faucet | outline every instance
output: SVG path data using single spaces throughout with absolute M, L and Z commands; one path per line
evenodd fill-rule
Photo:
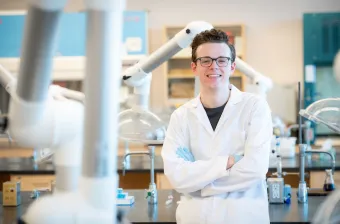
M 310 142 L 311 140 L 308 135 L 309 135 L 311 127 L 311 121 L 305 121 L 304 124 L 301 125 L 301 128 L 305 129 L 305 132 L 304 137 L 307 145 L 307 149 L 310 149 Z M 289 126 L 288 126 L 287 130 L 285 134 L 286 137 L 290 137 L 291 135 L 291 130 L 299 129 L 299 124 L 293 124 Z
M 53 158 L 54 154 L 54 152 L 48 151 L 50 152 L 46 152 L 42 151 L 47 149 L 44 149 L 34 148 L 33 150 L 33 154 L 31 158 L 33 160 L 34 164 L 34 165 L 38 165 L 51 162 Z
M 155 150 L 155 146 L 148 146 L 149 151 L 139 151 L 126 153 L 123 158 L 123 176 L 125 176 L 126 164 L 126 159 L 128 156 L 137 155 L 149 155 L 150 159 L 150 181 L 149 188 L 147 191 L 147 195 L 148 203 L 151 204 L 157 204 L 158 200 L 156 199 L 158 198 L 157 194 L 157 190 L 155 182 L 154 166 Z
M 333 175 L 334 174 L 335 166 L 335 159 L 333 154 L 329 152 L 324 151 L 312 150 L 307 150 L 307 144 L 299 144 L 299 156 L 300 166 L 299 173 L 300 179 L 298 189 L 298 201 L 299 203 L 303 203 L 307 202 L 307 190 L 308 192 L 307 186 L 305 180 L 305 157 L 307 153 L 317 153 L 321 154 L 322 153 L 326 154 L 330 156 L 332 161 L 332 167 L 331 165 L 332 171 Z

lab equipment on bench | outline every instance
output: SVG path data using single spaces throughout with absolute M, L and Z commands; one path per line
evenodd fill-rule
M 311 149 L 310 143 L 313 138 L 312 133 L 311 125 L 311 121 L 306 120 L 301 126 L 304 130 L 304 136 L 303 134 L 304 140 L 307 145 L 308 150 Z M 286 131 L 285 136 L 286 137 L 288 138 L 291 137 L 291 130 L 299 129 L 299 124 L 293 124 L 289 126 L 288 127 Z
M 282 158 L 295 158 L 296 151 L 295 146 L 296 148 L 296 137 L 280 137 L 280 153 Z
M 286 126 L 284 122 L 278 115 L 272 114 L 273 128 L 273 134 L 276 136 L 283 137 L 285 132 L 285 128 Z
M 326 172 L 326 176 L 323 189 L 325 190 L 323 191 L 331 191 L 335 190 L 334 177 L 333 179 L 332 169 L 327 169 Z
M 48 192 L 49 190 L 50 189 L 43 188 L 41 189 L 34 189 L 31 191 L 30 198 L 33 199 L 38 199 L 40 197 L 40 193 L 43 192 Z
M 268 191 L 268 195 L 269 203 L 284 203 L 285 199 L 284 188 L 284 179 L 281 177 L 276 177 L 274 178 L 268 178 L 267 181 Z
M 127 192 L 124 192 L 122 188 L 118 188 L 117 191 L 116 202 L 117 200 L 117 206 L 131 205 L 134 204 L 135 200 L 134 196 L 130 196 Z
M 276 173 L 275 173 L 277 177 L 281 178 L 282 176 L 282 166 L 281 149 L 281 141 L 279 136 L 276 136 L 275 144 L 275 148 L 272 151 L 272 155 L 273 153 L 275 158 L 276 164 Z
M 291 193 L 292 195 L 291 189 L 291 185 L 285 184 L 284 189 L 284 201 L 286 204 L 290 204 L 291 200 Z
M 172 195 L 168 195 L 168 197 L 165 203 L 165 205 L 169 205 L 173 203 L 173 199 L 174 199 Z
M 299 175 L 300 179 L 298 187 L 297 195 L 299 204 L 300 203 L 306 203 L 308 198 L 307 197 L 307 185 L 305 181 L 305 153 L 307 149 L 307 145 L 306 144 L 302 144 L 302 126 L 301 128 L 302 122 L 302 118 L 300 114 L 299 119 L 299 145 Z M 298 100 L 299 110 L 303 109 L 302 108 L 301 95 L 301 85 L 299 81 L 298 86 Z
M 282 162 L 280 152 L 280 140 L 279 136 L 276 136 L 275 141 L 275 146 L 273 150 L 272 149 L 272 153 L 274 156 L 273 160 L 275 160 L 276 164 L 276 171 L 273 175 L 274 177 L 267 178 L 268 195 L 269 203 L 283 203 L 285 202 L 285 198 L 284 189 L 285 191 L 284 185 L 285 187 L 283 176 L 284 175 L 282 171 Z
M 155 182 L 154 164 L 155 154 L 155 146 L 148 146 L 149 151 L 128 152 L 130 153 L 125 154 L 123 158 L 123 174 L 125 177 L 125 172 L 127 164 L 126 160 L 129 156 L 136 155 L 148 155 L 150 159 L 150 179 L 149 188 L 146 192 L 146 197 L 149 204 L 157 204 L 158 202 L 158 197 L 157 188 Z
M 340 98 L 325 98 L 327 99 L 322 99 L 312 104 L 305 109 L 300 110 L 300 115 L 316 123 L 320 123 L 325 125 L 330 129 L 337 133 L 340 133 L 340 118 L 339 114 L 340 110 Z
M 336 132 L 340 133 L 340 98 L 336 99 L 326 99 L 315 102 L 317 103 L 312 104 L 306 109 L 301 109 L 299 113 L 300 113 L 300 117 L 303 116 L 308 119 L 315 122 L 322 123 L 326 125 L 331 129 Z M 302 153 L 299 158 L 304 160 L 304 158 L 307 153 L 316 154 L 323 154 L 327 155 L 331 158 L 330 161 L 331 174 L 334 174 L 335 166 L 335 159 L 334 154 L 328 151 L 318 150 L 308 150 L 306 144 L 306 150 L 305 147 L 302 147 Z M 300 179 L 301 177 L 301 172 L 305 173 L 304 172 L 304 167 L 300 167 Z
M 139 108 L 133 107 L 135 108 L 128 109 L 119 113 L 119 137 L 126 145 L 131 142 L 135 142 L 139 143 L 161 145 L 165 137 L 166 128 L 165 130 L 166 125 L 159 117 L 147 109 Z
M 321 123 L 325 125 L 330 129 L 340 134 L 340 98 L 330 98 L 317 101 L 309 106 L 305 109 L 300 111 L 300 115 L 312 121 L 317 123 Z M 340 223 L 340 217 L 335 215 L 340 213 L 336 211 L 339 207 L 340 199 L 340 189 L 335 189 L 333 176 L 332 175 L 334 170 L 327 169 L 326 172 L 326 176 L 324 184 L 324 192 L 329 192 L 325 190 L 331 190 L 331 193 L 329 193 L 325 201 L 320 205 L 315 214 L 312 221 L 313 224 L 334 223 Z M 329 153 L 330 158 L 334 159 L 333 153 Z M 338 57 L 338 64 L 340 64 L 340 57 Z M 340 69 L 338 75 L 340 78 Z
M 325 125 L 330 129 L 340 134 L 340 98 L 329 98 L 327 99 L 323 99 L 315 102 L 302 111 L 300 108 L 299 114 L 312 121 L 317 123 L 321 123 Z M 332 191 L 326 199 L 317 210 L 315 215 L 312 221 L 313 224 L 334 223 L 339 223 L 340 221 L 339 216 L 336 216 L 340 213 L 335 211 L 339 207 L 340 197 L 340 189 Z M 334 66 L 335 75 L 340 81 L 340 50 L 335 59 Z M 333 181 L 325 179 L 325 183 Z M 332 173 L 329 170 L 328 173 Z
M 317 101 L 310 105 L 305 109 L 300 108 L 299 115 L 304 117 L 316 123 L 321 123 L 325 125 L 330 129 L 334 131 L 338 134 L 340 134 L 340 98 L 328 98 Z M 339 210 L 337 213 L 336 209 L 339 209 L 340 197 L 340 188 L 331 192 L 324 202 L 320 205 L 315 214 L 312 221 L 313 224 L 336 223 L 340 223 Z M 336 55 L 333 67 L 334 65 L 334 74 L 337 80 L 340 80 L 340 50 Z M 325 183 L 332 181 L 326 179 Z M 300 170 L 302 169 L 300 163 Z M 332 173 L 329 170 L 328 173 Z M 301 172 L 300 175 L 301 178 Z
M 321 121 L 328 124 L 322 116 L 322 114 L 326 113 L 326 117 L 333 115 L 334 117 L 334 110 L 340 112 L 340 104 L 338 108 L 330 107 L 326 107 L 325 104 L 322 104 L 323 108 L 317 106 L 318 110 L 310 110 L 315 109 L 312 104 L 305 110 L 302 109 L 301 102 L 301 95 L 300 81 L 299 83 L 299 98 L 298 96 L 300 110 L 299 111 L 299 159 L 300 157 L 299 172 L 300 180 L 298 190 L 298 203 L 306 203 L 308 200 L 308 189 L 305 180 L 305 157 L 307 153 L 323 153 L 329 155 L 331 158 L 331 164 L 332 172 L 334 172 L 335 163 L 335 159 L 332 153 L 325 151 L 313 150 L 309 150 L 307 144 L 302 144 L 302 116 L 303 116 L 310 120 L 316 120 Z M 330 122 L 331 129 L 337 126 L 336 122 Z M 335 118 L 339 123 L 340 125 L 340 118 Z M 334 118 L 329 118 L 333 120 Z
M 276 163 L 277 169 L 277 175 L 279 178 L 283 176 L 282 167 L 282 160 L 281 155 L 277 155 L 277 165 Z
M 21 204 L 22 203 L 21 196 L 21 182 L 19 181 L 7 181 L 2 184 L 2 205 L 5 206 L 17 206 Z
M 275 162 L 276 170 L 272 175 L 276 176 L 279 178 L 286 175 L 287 173 L 282 171 L 282 152 L 281 141 L 282 141 L 281 137 L 277 136 L 275 136 L 275 141 L 273 149 L 272 150 L 271 149 L 270 160 Z

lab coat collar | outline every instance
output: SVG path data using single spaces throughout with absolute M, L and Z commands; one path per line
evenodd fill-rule
M 214 131 L 211 126 L 211 124 L 202 104 L 200 98 L 200 94 L 192 101 L 192 105 L 196 112 L 196 115 L 198 119 L 202 124 L 206 130 L 206 131 L 212 135 L 214 135 L 214 133 L 217 133 L 220 128 L 228 119 L 232 113 L 233 106 L 238 103 L 242 100 L 242 92 L 235 87 L 234 85 L 230 85 L 231 90 L 229 99 L 221 117 L 214 132 Z
M 230 84 L 229 88 L 231 89 L 230 94 L 230 96 L 227 104 L 230 105 L 234 105 L 238 103 L 242 100 L 242 93 L 238 88 L 231 84 Z M 196 108 L 201 104 L 203 108 L 203 106 L 200 99 L 200 94 L 198 94 L 198 96 L 192 101 L 192 105 L 195 109 Z

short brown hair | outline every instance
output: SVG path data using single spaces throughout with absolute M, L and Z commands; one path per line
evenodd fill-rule
M 231 61 L 233 62 L 235 61 L 236 53 L 234 46 L 229 41 L 229 37 L 225 32 L 221 30 L 217 30 L 213 28 L 214 29 L 204 31 L 196 35 L 191 44 L 192 50 L 192 61 L 195 62 L 197 58 L 196 52 L 198 47 L 203 44 L 206 43 L 226 43 L 229 47 L 231 51 Z

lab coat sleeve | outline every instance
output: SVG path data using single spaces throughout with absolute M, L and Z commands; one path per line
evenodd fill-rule
M 249 121 L 246 128 L 247 136 L 245 146 L 244 157 L 229 169 L 230 171 L 227 176 L 218 179 L 201 190 L 201 196 L 209 196 L 223 193 L 239 191 L 243 191 L 248 189 L 261 180 L 265 180 L 269 165 L 269 160 L 270 146 L 272 134 L 272 125 L 271 112 L 267 103 L 264 99 L 258 99 L 255 103 L 251 112 Z
M 189 142 L 189 136 L 186 131 L 186 127 L 185 116 L 177 114 L 176 110 L 172 115 L 169 123 L 161 154 L 163 159 L 164 167 L 164 172 L 172 186 L 176 190 L 181 193 L 191 193 L 202 189 L 215 180 L 227 175 L 229 171 L 225 168 L 227 167 L 228 156 L 221 156 L 213 158 L 209 160 L 197 160 L 194 162 L 189 162 L 177 157 L 176 150 L 180 147 L 186 147 L 190 149 L 188 142 Z

